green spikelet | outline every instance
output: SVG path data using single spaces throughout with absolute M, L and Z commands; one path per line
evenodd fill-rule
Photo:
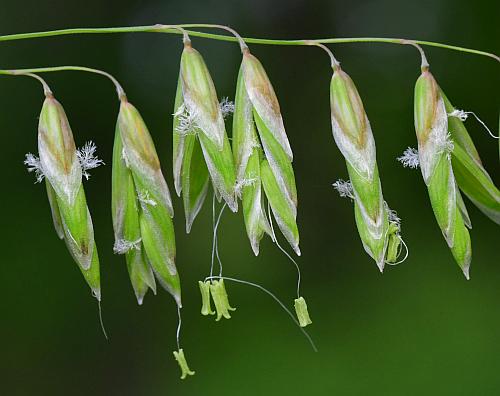
M 380 271 L 382 272 L 386 262 L 395 261 L 394 255 L 386 256 L 390 237 L 389 229 L 391 225 L 399 230 L 399 223 L 389 220 L 389 211 L 383 197 L 376 159 L 376 152 L 375 143 L 370 124 L 361 99 L 354 83 L 350 77 L 337 66 L 331 79 L 330 94 L 332 131 L 335 142 L 346 160 L 347 168 L 353 191 L 349 194 L 354 201 L 356 225 L 365 250 L 375 261 Z
M 209 174 L 216 194 L 222 197 L 232 211 L 237 211 L 237 202 L 235 192 L 235 172 L 231 148 L 227 135 L 215 88 L 207 67 L 200 53 L 186 43 L 181 58 L 180 72 L 175 104 L 173 140 L 174 148 L 173 156 L 175 188 L 179 195 L 182 191 L 186 218 L 186 226 L 188 233 L 191 228 L 192 224 L 204 201 L 207 191 Z
M 235 102 L 235 112 L 233 118 L 233 150 L 236 166 L 238 192 L 243 201 L 245 225 L 252 249 L 257 256 L 259 252 L 259 242 L 265 233 L 272 234 L 263 207 L 262 187 L 281 231 L 296 253 L 300 255 L 298 230 L 296 222 L 297 212 L 297 193 L 292 162 L 293 156 L 284 127 L 277 97 L 270 81 L 261 63 L 245 49 L 239 74 Z M 266 171 L 261 168 L 264 162 Z
M 246 90 L 242 69 L 240 69 L 237 85 L 235 100 L 235 110 L 233 118 L 233 151 L 236 168 L 237 187 L 237 191 L 240 195 L 242 200 L 244 220 L 248 237 L 253 251 L 256 256 L 259 254 L 259 244 L 265 232 L 271 235 L 270 227 L 263 206 L 263 197 L 260 166 L 260 162 L 263 155 L 256 129 L 253 117 L 253 107 Z
M 453 143 L 453 149 L 451 158 L 453 170 L 458 186 L 471 201 L 487 216 L 496 223 L 500 225 L 500 190 L 496 187 L 488 173 L 483 166 L 476 148 L 463 122 L 457 117 L 452 116 L 448 118 L 448 127 Z M 440 93 L 443 99 L 447 113 L 451 114 L 455 109 L 441 89 Z
M 101 299 L 99 264 L 97 249 L 95 245 L 93 225 L 90 213 L 88 209 L 82 182 L 82 167 L 79 161 L 71 129 L 63 107 L 50 93 L 45 99 L 40 116 L 39 124 L 38 143 L 41 170 L 46 178 L 46 187 L 55 228 L 58 236 L 64 240 L 71 255 L 78 265 L 94 296 L 99 300 Z
M 155 147 L 145 123 L 136 108 L 125 100 L 122 100 L 117 123 L 114 152 L 113 183 L 113 220 L 115 231 L 115 252 L 126 254 L 130 277 L 139 303 L 141 303 L 147 286 L 155 291 L 155 285 L 152 273 L 164 289 L 171 293 L 180 308 L 181 304 L 181 292 L 179 276 L 175 264 L 175 237 L 172 219 L 173 215 L 170 193 L 162 173 Z
M 415 85 L 415 127 L 418 141 L 420 166 L 424 180 L 427 186 L 432 207 L 438 224 L 452 252 L 454 257 L 468 280 L 471 257 L 471 245 L 469 233 L 466 227 L 460 206 L 460 198 L 457 199 L 457 187 L 451 161 L 451 153 L 454 149 L 455 144 L 451 141 L 448 131 L 448 117 L 444 100 L 435 79 L 428 70 L 424 70 Z

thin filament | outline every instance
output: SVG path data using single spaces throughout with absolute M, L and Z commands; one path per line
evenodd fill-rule
M 494 135 L 488 127 L 474 112 L 468 111 L 467 110 L 466 114 L 472 114 L 476 119 L 486 130 L 491 137 L 496 139 L 500 139 L 500 136 L 498 136 Z
M 217 243 L 217 235 L 218 227 L 220 223 L 223 212 L 227 205 L 226 203 L 222 206 L 216 221 L 215 212 L 215 193 L 214 191 L 212 206 L 213 228 L 213 235 L 212 250 L 211 261 L 210 276 L 214 275 L 213 274 L 215 255 L 217 251 L 217 257 L 219 261 L 220 269 L 220 274 L 222 274 L 222 263 L 219 257 Z
M 101 306 L 101 302 L 102 301 L 98 300 L 98 311 L 101 328 L 104 335 L 107 341 L 108 340 L 109 340 L 104 324 L 103 319 Z
M 180 333 L 182 324 L 182 320 L 181 316 L 180 307 L 181 306 L 177 305 L 178 319 L 178 324 L 176 333 L 176 337 L 177 347 L 179 351 L 180 349 Z
M 301 297 L 300 296 L 301 273 L 298 263 L 293 259 L 293 258 L 279 243 L 277 239 L 276 235 L 274 231 L 273 223 L 271 214 L 271 210 L 269 202 L 268 203 L 268 213 L 269 221 L 272 233 L 272 238 L 278 247 L 289 259 L 295 266 L 297 270 L 297 276 L 298 274 L 297 283 L 297 298 Z
M 222 279 L 252 286 L 257 288 L 261 290 L 267 294 L 277 302 L 285 312 L 289 315 L 292 320 L 299 328 L 311 345 L 312 349 L 316 352 L 318 352 L 317 348 L 314 342 L 311 337 L 305 329 L 301 327 L 299 323 L 295 317 L 292 313 L 276 295 L 262 286 L 258 284 L 247 281 L 234 278 L 219 276 L 210 276 L 204 280 L 217 279 Z
M 222 276 L 223 268 L 222 262 L 219 254 L 218 243 L 218 239 L 216 236 L 216 242 L 215 247 L 216 255 L 219 265 L 220 270 L 219 271 L 219 276 Z

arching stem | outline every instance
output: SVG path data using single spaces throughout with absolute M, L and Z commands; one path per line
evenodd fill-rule
M 181 24 L 183 25 L 178 25 L 187 28 L 209 28 L 222 29 L 227 31 L 231 33 L 239 43 L 240 47 L 242 53 L 249 51 L 248 47 L 245 41 L 237 31 L 228 26 L 215 24 Z
M 63 71 L 77 71 L 88 72 L 97 74 L 102 75 L 106 77 L 112 81 L 116 88 L 117 93 L 119 100 L 126 100 L 126 95 L 124 90 L 118 81 L 110 74 L 101 70 L 86 67 L 78 66 L 60 66 L 56 67 L 33 68 L 27 69 L 5 70 L 0 70 L 0 75 L 26 75 L 31 77 L 36 78 L 44 84 L 44 90 L 51 93 L 50 89 L 43 79 L 34 73 L 43 73 Z
M 389 38 L 371 37 L 343 38 L 332 38 L 308 40 L 303 39 L 299 40 L 277 40 L 271 39 L 249 38 L 242 37 L 242 40 L 248 44 L 277 45 L 293 45 L 291 46 L 310 45 L 306 43 L 312 41 L 324 44 L 355 43 L 377 43 L 404 44 L 403 41 L 409 41 L 424 46 L 430 46 L 489 57 L 500 63 L 500 57 L 495 54 L 484 51 L 441 43 L 414 39 Z M 147 25 L 143 26 L 120 27 L 108 28 L 85 28 L 65 29 L 37 32 L 16 34 L 0 36 L 0 41 L 7 41 L 47 37 L 78 34 L 104 34 L 125 33 L 142 32 L 183 34 L 179 29 L 172 27 L 165 28 L 166 25 Z M 216 40 L 235 42 L 240 41 L 237 37 L 187 30 L 186 32 L 193 37 L 199 37 Z
M 424 51 L 420 45 L 415 42 L 411 40 L 401 40 L 401 43 L 406 45 L 410 45 L 416 48 L 419 52 L 421 56 L 421 68 L 422 72 L 428 70 L 430 66 Z
M 24 76 L 30 77 L 35 79 L 39 81 L 42 84 L 45 96 L 50 96 L 53 94 L 52 91 L 49 86 L 43 78 L 35 74 L 28 71 L 24 72 L 18 70 L 16 71 L 4 70 L 0 70 L 0 75 Z
M 331 65 L 334 70 L 339 70 L 340 68 L 340 63 L 335 57 L 332 52 L 328 47 L 323 44 L 320 43 L 313 40 L 307 41 L 307 45 L 316 46 L 324 50 L 329 56 L 331 61 Z

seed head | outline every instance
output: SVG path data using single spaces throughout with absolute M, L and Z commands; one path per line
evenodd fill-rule
M 113 222 L 115 233 L 115 252 L 125 254 L 130 277 L 139 305 L 141 302 L 149 287 L 156 293 L 155 275 L 162 287 L 172 294 L 180 308 L 181 298 L 180 282 L 175 263 L 175 237 L 172 220 L 173 212 L 169 190 L 162 173 L 155 147 L 148 130 L 137 109 L 123 99 L 118 117 L 113 154 L 113 187 L 112 196 Z
M 257 255 L 259 251 L 259 243 L 265 232 L 271 235 L 271 230 L 262 206 L 262 201 L 265 194 L 281 231 L 296 252 L 300 255 L 298 230 L 296 222 L 297 208 L 297 194 L 292 164 L 293 154 L 285 130 L 278 100 L 271 83 L 261 63 L 248 51 L 244 51 L 242 63 L 240 69 L 235 100 L 235 113 L 233 117 L 233 149 L 237 171 L 237 187 L 242 186 L 242 196 L 245 223 L 248 235 L 253 251 Z M 264 186 L 264 195 L 261 187 Z
M 28 166 L 30 171 L 34 171 L 39 181 L 45 176 L 47 193 L 51 209 L 53 221 L 58 237 L 64 240 L 71 255 L 77 264 L 96 298 L 100 300 L 101 296 L 100 287 L 99 261 L 94 239 L 94 233 L 92 221 L 87 205 L 82 182 L 82 167 L 79 161 L 71 129 L 63 107 L 52 95 L 48 94 L 44 102 L 40 116 L 38 132 L 38 146 L 40 159 L 31 154 L 27 155 L 25 162 Z
M 467 217 L 460 203 L 461 198 L 456 183 L 451 161 L 451 152 L 455 151 L 448 129 L 448 113 L 442 93 L 430 71 L 424 70 L 416 83 L 415 90 L 415 126 L 419 147 L 418 151 L 420 166 L 424 180 L 427 186 L 432 207 L 438 224 L 456 260 L 467 278 L 468 277 L 471 255 L 470 237 L 465 224 Z
M 350 182 L 340 180 L 333 184 L 340 195 L 351 198 L 354 202 L 354 210 L 357 227 L 364 249 L 375 261 L 380 271 L 384 270 L 386 252 L 388 241 L 388 231 L 389 226 L 388 215 L 385 207 L 376 160 L 375 143 L 370 124 L 357 88 L 351 78 L 339 67 L 335 67 L 330 86 L 330 97 L 332 130 L 335 141 L 346 161 Z
M 173 143 L 173 164 L 175 189 L 179 196 L 183 190 L 183 198 L 186 217 L 186 231 L 190 231 L 192 224 L 205 199 L 208 187 L 209 175 L 216 194 L 222 197 L 232 211 L 237 211 L 237 202 L 234 188 L 236 184 L 234 166 L 230 144 L 225 129 L 223 113 L 231 110 L 230 102 L 226 101 L 220 107 L 214 85 L 207 67 L 201 55 L 188 44 L 182 53 L 180 71 L 175 103 Z

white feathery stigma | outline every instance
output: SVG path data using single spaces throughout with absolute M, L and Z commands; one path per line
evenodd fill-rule
M 342 179 L 340 179 L 335 182 L 332 185 L 337 191 L 341 197 L 345 198 L 346 197 L 353 199 L 354 199 L 354 193 L 352 184 L 350 180 L 346 181 Z
M 29 173 L 34 172 L 35 174 L 36 179 L 35 183 L 39 183 L 43 181 L 45 175 L 44 174 L 41 163 L 39 157 L 38 157 L 31 153 L 27 153 L 25 157 L 24 163 L 27 167 Z
M 82 168 L 82 173 L 84 177 L 88 180 L 90 178 L 90 174 L 86 171 L 99 167 L 105 163 L 95 155 L 96 150 L 96 146 L 93 141 L 89 141 L 81 148 L 77 150 L 77 157 L 79 161 Z
M 124 254 L 133 249 L 138 250 L 142 249 L 141 248 L 141 244 L 142 240 L 140 237 L 138 240 L 134 241 L 130 241 L 123 239 L 116 240 L 114 245 L 113 250 L 115 254 Z
M 234 113 L 235 107 L 234 102 L 230 101 L 228 97 L 223 97 L 219 104 L 220 109 L 223 117 L 224 119 L 228 117 L 230 115 Z
M 412 169 L 415 169 L 419 167 L 419 157 L 418 150 L 414 148 L 410 147 L 409 147 L 402 153 L 404 154 L 396 159 L 406 168 L 407 167 L 408 167 Z
M 141 204 L 142 207 L 143 205 L 143 208 L 149 205 L 149 206 L 153 206 L 153 207 L 157 205 L 157 202 L 151 198 L 150 199 L 149 191 L 140 191 L 138 195 L 138 199 Z
M 185 135 L 194 133 L 197 126 L 197 117 L 195 112 L 189 110 L 183 102 L 179 107 L 173 115 L 178 118 L 179 123 L 174 130 L 181 135 Z

